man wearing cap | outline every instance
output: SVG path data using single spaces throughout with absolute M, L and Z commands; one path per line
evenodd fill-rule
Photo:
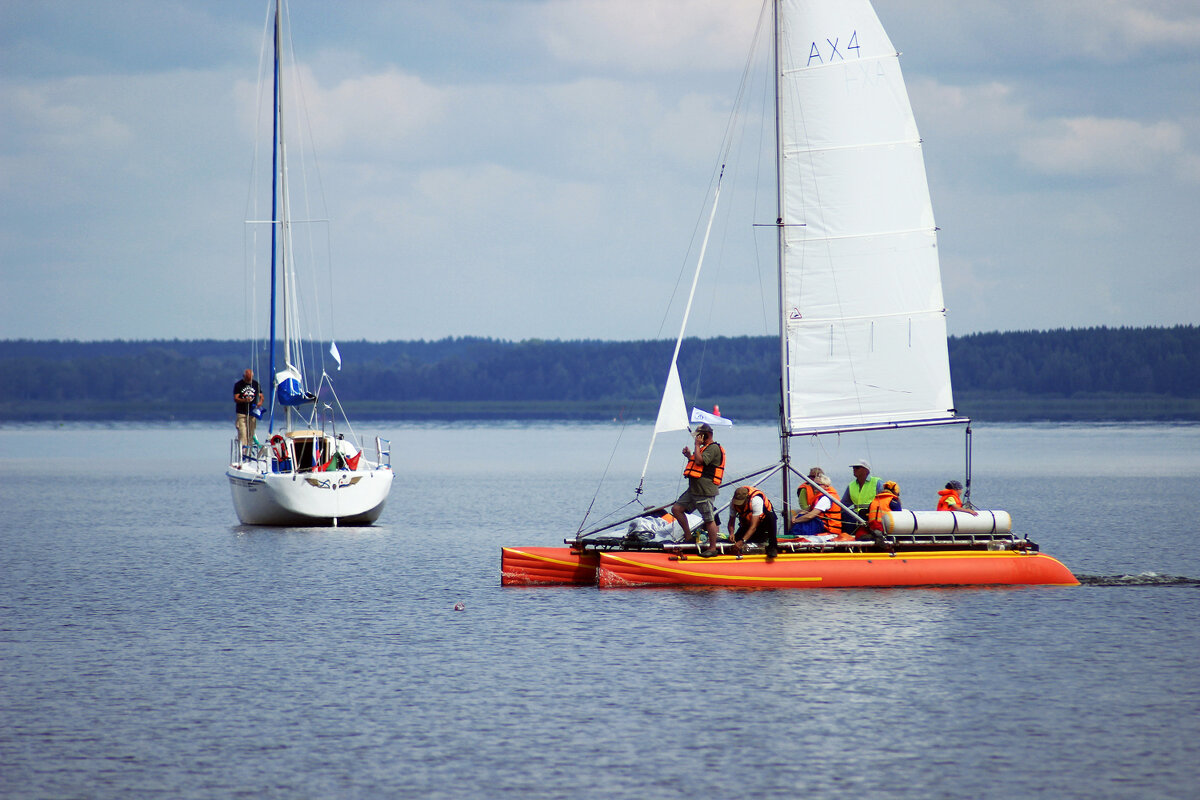
M 861 459 L 851 465 L 855 480 L 850 483 L 842 497 L 843 506 L 847 506 L 855 510 L 859 516 L 863 516 L 876 496 L 882 483 L 879 478 L 870 475 L 871 470 L 868 460 Z
M 719 531 L 715 520 L 714 501 L 718 494 L 725 467 L 725 452 L 719 444 L 713 441 L 713 429 L 706 423 L 701 423 L 695 434 L 696 452 L 685 446 L 681 453 L 688 459 L 683 473 L 689 482 L 688 488 L 677 500 L 670 511 L 683 529 L 683 540 L 689 542 L 694 540 L 686 516 L 687 512 L 696 511 L 701 514 L 708 537 L 708 549 L 700 554 L 708 556 L 717 554 L 716 544 Z
M 766 544 L 777 537 L 777 517 L 769 500 L 761 490 L 752 486 L 740 486 L 735 490 L 730 509 L 730 516 L 727 527 L 735 548 L 740 552 L 746 544 Z M 734 518 L 738 519 L 738 529 L 734 531 Z

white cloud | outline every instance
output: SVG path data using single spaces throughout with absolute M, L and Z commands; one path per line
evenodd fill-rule
M 1141 175 L 1161 169 L 1183 154 L 1184 136 L 1180 125 L 1170 122 L 1145 123 L 1127 119 L 1101 119 L 1094 116 L 1045 121 L 1040 131 L 1023 139 L 1019 144 L 1019 154 L 1022 162 L 1040 172 L 1050 175 L 1099 176 L 1109 177 Z
M 538 8 L 533 19 L 551 53 L 564 62 L 619 72 L 672 71 L 736 68 L 741 62 L 752 38 L 761 2 L 756 0 L 560 0 Z

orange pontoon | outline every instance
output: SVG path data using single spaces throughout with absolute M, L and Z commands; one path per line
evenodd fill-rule
M 598 586 L 605 587 L 656 585 L 690 585 L 753 588 L 816 588 L 979 585 L 1078 585 L 1071 571 L 1053 557 L 1035 552 L 981 550 L 883 553 L 782 553 L 771 559 L 763 555 L 700 557 L 657 552 L 612 551 L 599 553 Z

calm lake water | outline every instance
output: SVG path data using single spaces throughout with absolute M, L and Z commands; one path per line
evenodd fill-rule
M 974 500 L 1012 513 L 1016 525 L 1083 578 L 1083 587 L 800 591 L 501 589 L 499 545 L 552 545 L 573 534 L 591 503 L 591 521 L 629 501 L 645 456 L 648 425 L 420 425 L 388 423 L 359 430 L 391 436 L 398 480 L 380 523 L 371 528 L 255 529 L 238 526 L 222 471 L 233 427 L 0 427 L 0 794 L 7 798 L 424 797 L 617 798 L 752 797 L 979 798 L 984 797 L 1195 798 L 1200 775 L 1200 536 L 1191 508 L 1200 480 L 1200 426 L 974 426 Z M 963 473 L 963 434 L 958 428 L 794 444 L 800 466 L 820 464 L 844 487 L 852 460 L 867 456 L 880 476 L 899 481 L 906 506 L 932 508 L 938 487 Z M 778 440 L 769 426 L 739 426 L 720 432 L 734 477 L 770 463 Z M 646 484 L 648 501 L 671 500 L 680 488 L 682 434 L 660 438 Z

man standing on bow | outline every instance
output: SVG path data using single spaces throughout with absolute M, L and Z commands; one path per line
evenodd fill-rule
M 686 515 L 690 511 L 696 510 L 702 517 L 708 538 L 708 547 L 700 555 L 711 556 L 719 553 L 716 546 L 719 530 L 715 517 L 714 502 L 718 494 L 725 467 L 725 452 L 719 444 L 713 441 L 713 429 L 708 423 L 701 423 L 695 434 L 696 452 L 685 446 L 681 453 L 688 459 L 683 473 L 689 482 L 688 489 L 677 499 L 670 512 L 683 527 L 684 541 L 694 541 Z
M 242 456 L 246 455 L 248 446 L 253 442 L 255 433 L 257 417 L 256 410 L 261 408 L 263 404 L 263 399 L 259 384 L 253 377 L 253 371 L 248 368 L 244 371 L 242 380 L 235 383 L 234 394 L 236 412 L 235 417 L 237 431 L 242 450 Z

